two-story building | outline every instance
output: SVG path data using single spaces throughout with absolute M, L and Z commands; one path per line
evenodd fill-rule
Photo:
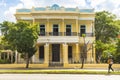
M 17 20 L 18 21 L 22 20 L 27 21 L 33 24 L 39 24 L 39 31 L 40 29 L 39 37 L 37 41 L 37 51 L 33 57 L 32 58 L 32 62 L 35 63 L 39 63 L 42 65 L 40 66 L 45 68 L 49 67 L 56 66 L 60 67 L 69 68 L 77 66 L 80 66 L 81 61 L 82 57 L 81 55 L 84 54 L 85 59 L 85 63 L 95 63 L 95 50 L 93 42 L 95 41 L 94 30 L 94 24 L 95 16 L 94 9 L 79 9 L 78 7 L 74 8 L 70 8 L 60 7 L 59 5 L 55 4 L 54 5 L 46 7 L 32 7 L 31 9 L 27 9 L 23 8 L 24 9 L 17 9 L 16 12 L 15 16 Z M 83 53 L 83 49 L 84 43 L 87 44 L 86 50 L 88 50 L 87 53 Z M 83 38 L 82 34 L 86 34 L 85 35 Z

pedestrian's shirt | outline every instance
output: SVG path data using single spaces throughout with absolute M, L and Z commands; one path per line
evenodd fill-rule
M 112 59 L 108 59 L 107 63 L 108 61 L 108 64 L 113 64 L 113 60 Z

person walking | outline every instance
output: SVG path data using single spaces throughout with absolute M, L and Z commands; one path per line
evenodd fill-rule
M 110 70 L 114 71 L 113 67 L 112 69 L 113 61 L 113 60 L 111 56 L 109 57 L 107 63 L 108 61 L 108 73 L 110 73 Z

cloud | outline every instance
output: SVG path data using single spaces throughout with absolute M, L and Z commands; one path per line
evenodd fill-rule
M 16 5 L 18 6 L 11 7 L 6 11 L 4 13 L 4 20 L 11 21 L 11 22 L 15 22 L 16 20 L 14 15 L 16 11 L 16 9 L 21 8 L 23 8 L 23 4 L 19 3 L 21 4 Z
M 81 6 L 82 7 L 86 5 L 84 0 L 78 1 L 80 0 L 66 0 L 68 1 L 64 0 L 20 0 L 20 4 L 19 2 L 16 6 L 9 7 L 9 9 L 8 10 L 4 12 L 4 20 L 12 21 L 15 22 L 16 20 L 14 15 L 16 11 L 16 9 L 21 8 L 31 8 L 32 6 L 36 7 L 40 7 L 51 6 L 56 3 L 57 4 L 61 6 L 70 7 L 74 7 Z M 79 5 L 80 4 L 82 5 Z
M 114 14 L 118 17 L 120 17 L 119 11 L 120 13 L 120 1 L 118 0 L 91 0 L 91 7 L 95 8 L 95 11 L 101 11 L 105 10 L 110 12 Z
M 106 10 L 113 13 L 117 15 L 117 17 L 120 17 L 120 13 L 119 15 L 120 9 L 120 1 L 116 0 L 18 0 L 21 2 L 15 5 L 17 6 L 12 6 L 8 8 L 8 10 L 4 12 L 4 19 L 7 20 L 12 21 L 16 21 L 14 15 L 16 11 L 16 9 L 21 8 L 30 8 L 34 6 L 35 7 L 41 7 L 52 6 L 54 4 L 58 4 L 60 6 L 68 7 L 72 7 L 87 8 L 93 8 L 96 10 L 94 11 L 99 11 Z M 0 5 L 4 5 L 5 6 L 6 4 L 4 0 L 2 0 L 2 4 L 1 2 Z
M 35 6 L 36 1 L 35 3 L 36 0 L 20 0 L 21 2 L 22 4 L 23 2 L 23 7 L 26 8 L 31 8 L 33 6 Z
M 25 8 L 30 8 L 32 6 L 39 7 L 37 6 L 41 7 L 50 6 L 54 4 L 57 4 L 61 6 L 70 7 L 83 6 L 85 6 L 86 5 L 85 0 L 20 0 L 23 4 Z M 26 3 L 27 3 L 27 4 L 26 5 Z
M 4 0 L 1 0 L 0 2 L 0 6 L 6 6 L 6 4 Z

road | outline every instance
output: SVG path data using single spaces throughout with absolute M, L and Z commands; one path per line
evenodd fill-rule
M 89 74 L 91 75 L 81 74 L 0 74 L 0 80 L 120 80 L 120 75 L 93 75 Z

